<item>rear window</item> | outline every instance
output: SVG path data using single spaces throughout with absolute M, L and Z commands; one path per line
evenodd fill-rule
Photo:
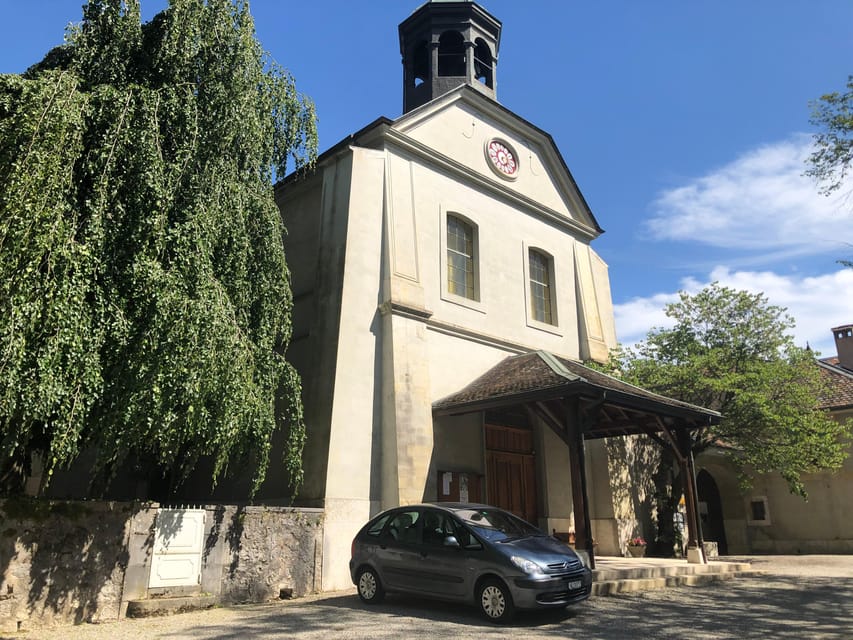
M 366 531 L 366 534 L 371 536 L 378 537 L 389 518 L 390 518 L 391 514 L 385 514 L 376 519 L 373 523 L 370 524 Z
M 479 535 L 488 540 L 496 541 L 527 536 L 544 535 L 539 529 L 520 519 L 506 512 L 488 509 L 480 509 L 478 510 L 461 510 L 455 512 L 458 517 Z

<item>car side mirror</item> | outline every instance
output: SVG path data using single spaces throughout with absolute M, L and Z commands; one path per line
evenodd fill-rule
M 443 546 L 453 548 L 460 549 L 461 547 L 456 537 L 452 535 L 449 535 L 444 538 Z

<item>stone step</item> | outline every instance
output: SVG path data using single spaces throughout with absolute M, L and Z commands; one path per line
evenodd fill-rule
M 133 618 L 168 615 L 190 611 L 213 608 L 218 602 L 218 597 L 211 595 L 193 595 L 195 596 L 163 597 L 140 600 L 135 600 L 128 602 L 126 616 Z
M 673 577 L 691 575 L 718 574 L 734 574 L 751 571 L 750 563 L 724 562 L 713 562 L 706 564 L 696 564 L 660 565 L 652 563 L 646 565 L 636 560 L 633 560 L 623 566 L 614 565 L 614 563 L 608 563 L 594 570 L 593 575 L 594 581 L 599 582 L 628 579 L 649 579 Z
M 681 586 L 706 584 L 735 577 L 759 573 L 753 570 L 749 562 L 721 561 L 712 561 L 706 564 L 690 563 L 678 559 L 644 558 L 627 558 L 602 556 L 597 559 L 597 568 L 593 574 L 593 595 L 607 595 Z
M 641 578 L 629 578 L 594 581 L 592 587 L 592 595 L 603 596 L 651 590 L 656 590 L 684 586 L 700 586 L 761 573 L 762 572 L 747 569 L 740 571 L 728 571 L 685 573 L 678 575 L 671 575 Z

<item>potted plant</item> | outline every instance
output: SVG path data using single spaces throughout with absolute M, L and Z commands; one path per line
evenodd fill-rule
M 641 536 L 637 536 L 629 540 L 627 547 L 630 557 L 640 558 L 644 557 L 647 543 Z

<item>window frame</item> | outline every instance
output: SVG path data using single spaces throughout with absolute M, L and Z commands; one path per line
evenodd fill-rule
M 455 207 L 444 208 L 440 210 L 439 224 L 440 250 L 440 296 L 442 300 L 480 312 L 485 314 L 485 309 L 482 302 L 483 298 L 483 289 L 480 274 L 480 267 L 482 260 L 480 237 L 480 227 L 476 220 L 471 217 L 460 212 L 459 208 Z M 472 231 L 472 257 L 473 291 L 474 299 L 451 292 L 449 284 L 448 245 L 447 231 L 449 218 L 455 218 L 470 227 Z
M 747 524 L 751 526 L 768 526 L 772 524 L 770 516 L 769 507 L 767 496 L 752 496 L 747 499 Z M 753 503 L 763 503 L 764 519 L 753 519 Z
M 523 242 L 524 301 L 526 322 L 527 326 L 563 337 L 563 333 L 560 323 L 560 315 L 557 292 L 557 272 L 556 259 L 553 253 L 539 245 Z M 545 258 L 547 262 L 549 281 L 548 288 L 551 313 L 551 323 L 535 319 L 533 311 L 532 280 L 530 269 L 530 261 L 531 251 Z

